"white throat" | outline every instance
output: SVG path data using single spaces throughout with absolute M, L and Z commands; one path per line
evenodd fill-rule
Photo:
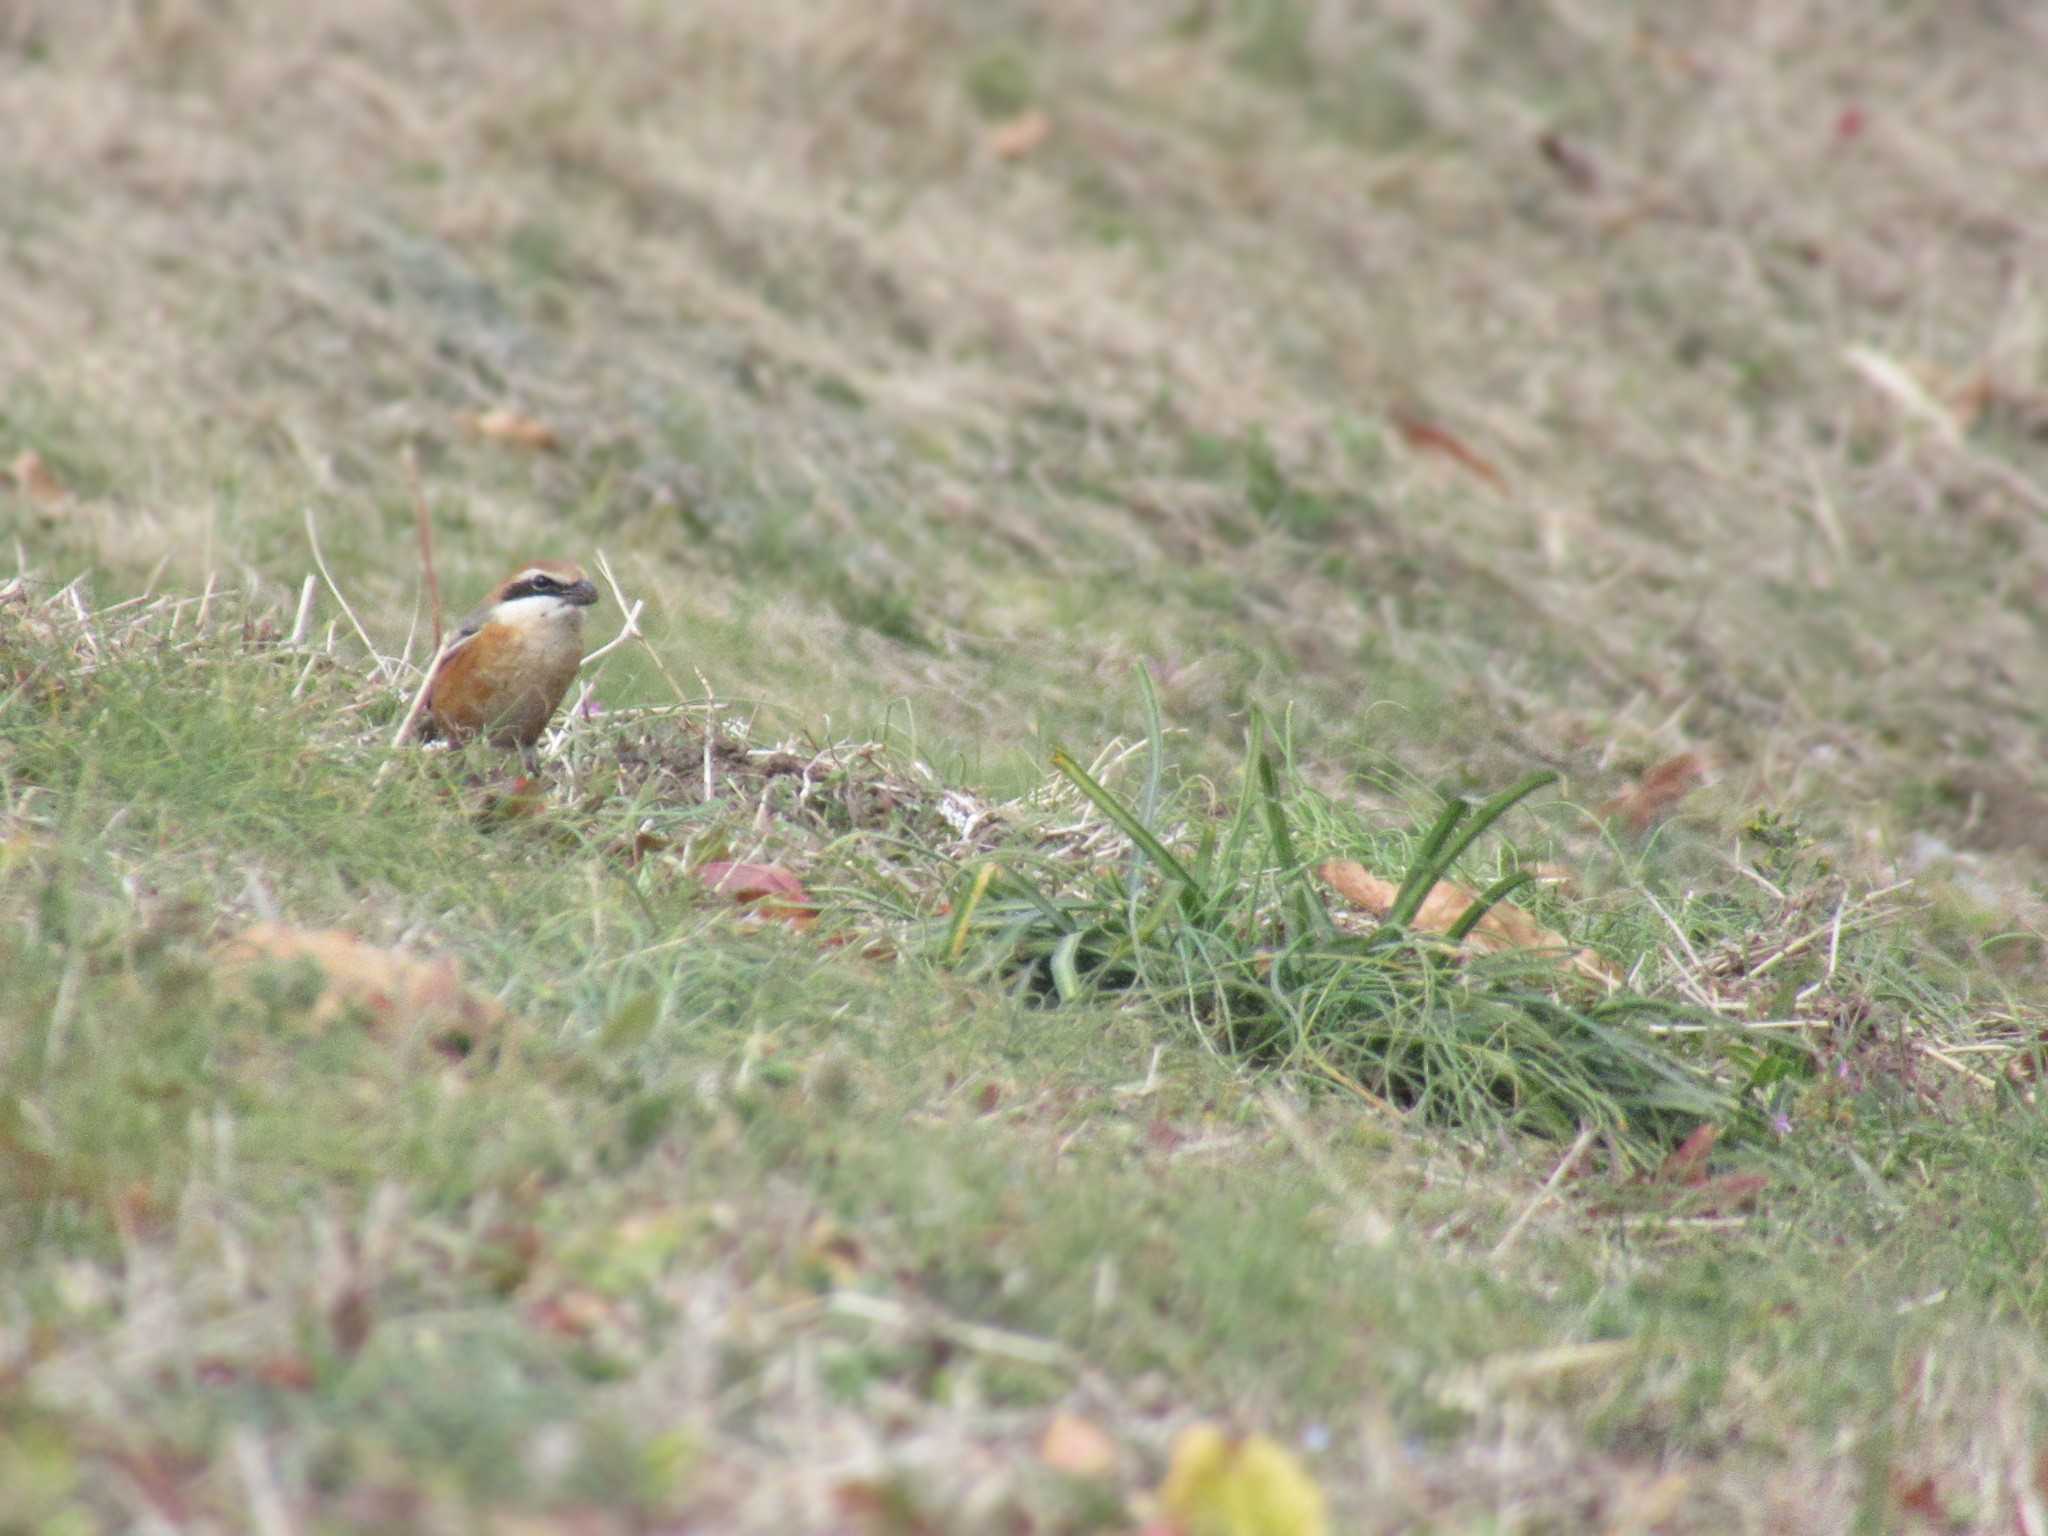
M 566 623 L 581 626 L 582 608 L 554 594 L 532 594 L 504 601 L 496 605 L 492 617 L 497 621 L 519 626 Z

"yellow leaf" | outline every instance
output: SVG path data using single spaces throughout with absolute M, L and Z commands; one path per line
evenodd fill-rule
M 1044 143 L 1053 130 L 1053 121 L 1043 110 L 1030 109 L 993 129 L 989 136 L 989 147 L 999 158 L 1015 160 L 1028 156 Z
M 477 414 L 462 413 L 458 419 L 468 428 L 482 437 L 540 451 L 553 451 L 560 447 L 559 434 L 547 423 L 510 407 L 500 407 Z
M 1047 1466 L 1070 1476 L 1087 1479 L 1105 1478 L 1115 1472 L 1118 1456 L 1116 1441 L 1104 1430 L 1079 1414 L 1063 1411 L 1054 1415 L 1047 1425 L 1040 1443 L 1040 1458 Z
M 1184 1536 L 1326 1536 L 1327 1516 L 1324 1495 L 1295 1455 L 1276 1442 L 1262 1435 L 1233 1438 L 1211 1423 L 1191 1425 L 1177 1437 L 1168 1474 L 1158 1496 L 1165 1511 Z
M 18 454 L 9 467 L 9 474 L 16 488 L 32 501 L 45 506 L 64 500 L 66 488 L 35 449 L 28 449 Z

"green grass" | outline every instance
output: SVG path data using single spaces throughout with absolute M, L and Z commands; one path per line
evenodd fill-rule
M 1165 1392 L 1178 1412 L 1212 1403 L 1316 1442 L 1399 1424 L 1415 1459 L 1414 1512 L 1462 1508 L 1455 1485 L 1512 1400 L 1516 1436 L 1570 1434 L 1588 1468 L 1658 1458 L 1711 1486 L 1848 1434 L 1866 1507 L 1887 1509 L 1895 1474 L 1989 1452 L 1961 1404 L 2031 1351 L 2048 1277 L 2032 1235 L 2046 1125 L 2034 1109 L 1930 1105 L 1881 1037 L 1964 997 L 1884 929 L 1849 931 L 1832 985 L 1870 997 L 1871 1027 L 1838 1054 L 1744 1046 L 1739 1029 L 1661 1040 L 1637 1028 L 1703 1013 L 1671 998 L 1624 1012 L 1415 939 L 1343 940 L 1300 870 L 1326 851 L 1408 862 L 1420 882 L 1445 869 L 1451 841 L 1369 822 L 1254 756 L 1202 852 L 1157 842 L 1187 793 L 1154 726 L 1158 768 L 1120 796 L 1086 772 L 1008 811 L 1012 849 L 946 851 L 949 825 L 886 755 L 821 753 L 816 798 L 799 799 L 774 754 L 731 737 L 711 801 L 683 801 L 704 749 L 682 716 L 587 726 L 555 767 L 576 790 L 528 815 L 493 812 L 489 754 L 399 765 L 336 725 L 369 695 L 357 676 L 244 634 L 239 610 L 176 650 L 152 644 L 163 609 L 85 667 L 53 600 L 10 641 L 8 726 L 6 1177 L 0 1214 L 28 1384 L 12 1387 L 10 1487 L 47 1521 L 106 1519 L 105 1469 L 147 1464 L 184 1500 L 245 1501 L 252 1431 L 284 1496 L 365 1529 L 385 1510 L 718 1509 L 731 1454 L 796 1413 L 869 1437 L 877 1414 L 1011 1457 L 1004 1507 L 1068 1530 L 1115 1529 L 1116 1500 L 1074 1503 L 1023 1454 L 1044 1413 L 1075 1405 L 1161 1455 L 1124 1391 Z M 311 1017 L 321 978 L 299 966 L 227 980 L 211 946 L 264 908 L 456 951 L 515 1017 L 459 1059 L 417 1027 Z M 665 856 L 622 862 L 631 828 L 707 853 L 768 849 L 805 867 L 845 944 L 734 922 Z M 1730 1127 L 1721 1169 L 1768 1180 L 1755 1214 L 1724 1228 L 1712 1194 L 1630 1175 L 1698 1115 Z M 1492 1258 L 1573 1118 L 1538 1112 L 1550 1091 L 1579 1107 L 1611 1167 Z M 1695 949 L 1770 938 L 1767 906 L 1729 893 L 1677 910 Z M 1425 1040 L 1456 1085 L 1373 1114 L 1331 1076 L 1402 1102 L 1398 1039 Z M 1098 948 L 1032 973 L 1030 924 L 1057 920 Z M 990 860 L 1037 894 L 960 902 Z M 935 1513 L 963 1494 L 946 1476 L 911 1475 L 905 1497 Z M 1897 1374 L 1938 1358 L 1941 1392 L 1896 1403 Z M 1623 1345 L 1579 1370 L 1546 1363 L 1556 1342 Z M 1647 931 L 1608 922 L 1607 958 L 1629 963 Z M 133 1335 L 149 1305 L 188 1314 L 183 1330 Z M 1748 1092 L 1746 1070 L 1784 1060 L 1774 1097 Z M 2029 1385 L 2000 1400 L 2023 1423 L 2044 1407 Z M 792 1447 L 792 1489 L 832 1483 Z M 118 1433 L 86 1432 L 107 1402 L 128 1402 Z M 1646 1114 L 1645 1081 L 1694 1097 Z M 1241 1032 L 1291 1009 L 1284 1042 Z M 818 1374 L 814 1399 L 788 1377 L 798 1358 Z M 1513 825 L 1504 795 L 1474 831 Z M 1319 1459 L 1342 1501 L 1349 1463 Z
M 2042 1028 L 2042 372 L 2026 272 L 2031 168 L 1991 146 L 2044 140 L 2031 23 L 2008 7 L 1730 7 L 1680 37 L 1623 6 L 913 3 L 876 16 L 800 3 L 358 10 L 101 4 L 0 22 L 0 103 L 19 140 L 0 177 L 0 468 L 34 449 L 65 494 L 0 482 L 0 526 L 24 573 L 0 591 L 0 1529 L 1132 1531 L 1183 1424 L 1210 1417 L 1298 1448 L 1348 1531 L 2032 1529 L 2043 1491 Z M 614 653 L 529 790 L 493 755 L 388 753 L 402 708 L 323 589 L 310 634 L 287 646 L 312 512 L 335 576 L 382 657 L 424 654 L 411 459 L 452 613 L 528 555 L 611 556 L 650 642 Z M 264 920 L 454 960 L 503 1021 L 463 1037 L 408 1005 L 329 1017 L 305 963 L 229 973 L 221 942 Z M 1312 871 L 1338 858 L 1504 897 L 1627 978 L 1613 994 L 1546 958 L 1472 955 L 1338 901 Z M 751 919 L 693 873 L 717 859 L 784 865 L 821 907 L 814 927 Z M 1712 778 L 1640 835 L 1597 810 L 1681 751 Z M 1102 1425 L 1123 1461 L 1093 1484 L 1043 1466 L 1037 1439 L 1059 1410 Z M 1868 372 L 1875 353 L 1957 417 L 1951 441 Z M 473 428 L 501 405 L 548 424 L 559 446 L 528 451 Z M 1007 159 L 990 134 L 1035 109 L 1051 132 Z M 1664 1163 L 1701 1121 L 1721 1134 L 1704 1168 Z M 1443 819 L 1553 773 L 1512 807 Z

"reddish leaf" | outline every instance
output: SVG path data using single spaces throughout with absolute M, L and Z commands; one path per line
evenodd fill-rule
M 35 449 L 25 449 L 11 462 L 8 472 L 16 488 L 31 501 L 47 506 L 63 500 L 68 492 Z
M 374 1317 L 367 1292 L 361 1284 L 351 1283 L 344 1287 L 330 1308 L 329 1319 L 337 1351 L 344 1359 L 353 1358 L 367 1341 L 374 1325 Z
M 255 1378 L 268 1386 L 282 1390 L 295 1391 L 308 1391 L 315 1385 L 315 1374 L 311 1363 L 300 1355 L 273 1355 L 257 1363 L 254 1372 Z
M 1171 1153 L 1190 1138 L 1164 1118 L 1155 1118 L 1146 1126 L 1145 1139 L 1147 1146 L 1156 1151 Z
M 1720 1135 L 1720 1128 L 1710 1123 L 1702 1123 L 1667 1157 L 1657 1176 L 1661 1182 L 1692 1185 L 1705 1183 L 1705 1164 Z
M 1619 819 L 1633 832 L 1640 835 L 1662 820 L 1694 789 L 1708 781 L 1706 764 L 1699 754 L 1686 751 L 1661 762 L 1645 773 L 1633 788 L 1603 805 L 1598 812 L 1604 819 Z
M 1768 1185 L 1768 1177 L 1763 1174 L 1730 1174 L 1689 1185 L 1683 1208 L 1690 1214 L 1700 1216 L 1716 1216 L 1754 1207 L 1758 1197 Z
M 895 1481 L 849 1480 L 834 1488 L 832 1497 L 835 1506 L 841 1515 L 856 1523 L 856 1527 L 870 1536 L 939 1536 L 939 1529 L 918 1509 L 909 1493 Z
M 1909 1484 L 1901 1473 L 1893 1471 L 1893 1495 L 1901 1510 L 1919 1515 L 1937 1522 L 1946 1522 L 1947 1515 L 1933 1476 L 1924 1476 Z
M 1579 193 L 1593 193 L 1599 186 L 1598 171 L 1589 157 L 1554 131 L 1547 131 L 1538 138 L 1538 147 L 1545 160 Z
M 711 891 L 728 896 L 763 917 L 784 920 L 803 928 L 816 920 L 817 910 L 801 881 L 782 866 L 732 861 L 710 861 L 698 867 L 697 874 Z
M 1449 458 L 1504 495 L 1510 490 L 1506 478 L 1494 465 L 1446 429 L 1403 410 L 1390 412 L 1390 420 L 1409 446 L 1420 452 L 1433 453 Z

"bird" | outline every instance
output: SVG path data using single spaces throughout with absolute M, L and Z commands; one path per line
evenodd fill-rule
M 583 611 L 598 601 L 598 591 L 581 566 L 565 561 L 537 560 L 512 573 L 460 626 L 435 663 L 417 733 L 461 742 L 481 734 L 494 746 L 530 751 L 557 710 L 582 660 Z

